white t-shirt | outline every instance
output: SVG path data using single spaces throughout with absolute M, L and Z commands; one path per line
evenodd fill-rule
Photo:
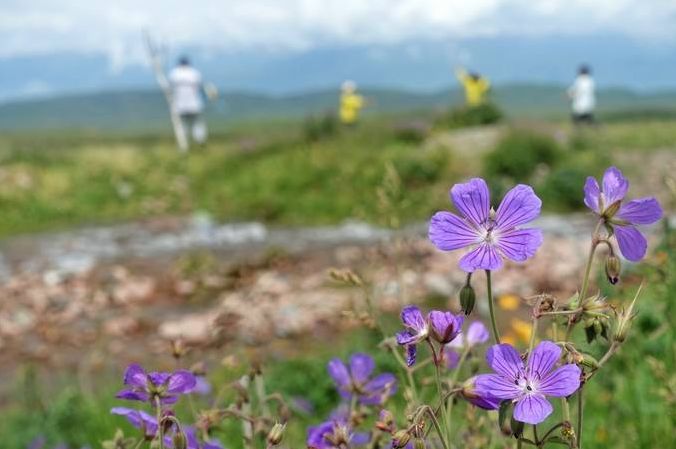
M 173 100 L 177 113 L 182 114 L 197 114 L 202 112 L 203 106 L 203 101 L 201 95 L 202 76 L 194 67 L 180 65 L 171 70 L 169 75 L 169 79 L 172 89 Z
M 595 107 L 595 87 L 594 80 L 588 75 L 579 75 L 575 80 L 572 86 L 568 89 L 568 93 L 572 100 L 572 111 L 577 114 L 583 114 L 592 113 Z

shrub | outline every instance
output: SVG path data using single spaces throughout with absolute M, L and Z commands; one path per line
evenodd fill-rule
M 451 109 L 448 114 L 445 114 L 441 119 L 439 124 L 444 127 L 457 128 L 492 124 L 500 122 L 503 117 L 502 111 L 494 103 L 489 102 L 476 106 L 465 106 Z
M 554 170 L 548 175 L 538 188 L 538 192 L 544 202 L 554 209 L 563 210 L 574 210 L 581 208 L 580 201 L 582 195 L 580 186 L 584 184 L 588 172 L 576 167 L 562 167 Z
M 504 137 L 498 144 L 494 150 L 487 154 L 484 160 L 484 174 L 490 179 L 506 178 L 521 182 L 529 180 L 539 166 L 551 167 L 562 158 L 562 151 L 558 144 L 550 137 L 523 130 L 514 130 Z
M 424 121 L 414 120 L 416 121 L 404 121 L 396 123 L 393 127 L 393 133 L 395 138 L 400 141 L 407 143 L 419 143 L 424 141 L 428 136 L 430 129 L 430 124 Z
M 336 135 L 338 130 L 338 125 L 336 116 L 331 111 L 320 115 L 313 115 L 306 118 L 303 127 L 303 133 L 304 137 L 307 142 L 316 142 Z

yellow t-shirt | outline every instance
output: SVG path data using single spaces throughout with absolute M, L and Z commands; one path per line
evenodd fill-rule
M 351 124 L 357 121 L 360 109 L 364 106 L 364 100 L 362 96 L 355 93 L 342 93 L 340 99 L 339 116 L 342 123 L 347 124 Z
M 486 78 L 482 77 L 475 79 L 463 71 L 458 73 L 458 78 L 463 86 L 465 92 L 466 102 L 468 106 L 477 106 L 481 104 L 485 101 L 486 94 L 490 88 L 490 83 Z

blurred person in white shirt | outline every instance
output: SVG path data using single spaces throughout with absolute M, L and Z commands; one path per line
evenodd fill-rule
M 579 67 L 577 76 L 573 84 L 569 88 L 567 92 L 571 101 L 572 115 L 573 124 L 594 124 L 594 111 L 596 106 L 595 89 L 595 84 L 591 74 L 591 68 L 584 64 Z
M 203 94 L 205 90 L 200 72 L 191 66 L 189 59 L 186 57 L 181 57 L 178 62 L 177 66 L 172 69 L 169 74 L 169 81 L 171 86 L 173 107 L 181 120 L 183 130 L 188 138 L 201 145 L 205 145 L 207 138 L 207 127 L 203 116 L 204 106 L 204 101 Z

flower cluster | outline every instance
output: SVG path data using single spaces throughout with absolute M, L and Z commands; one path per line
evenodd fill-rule
M 426 341 L 434 340 L 443 346 L 454 340 L 460 333 L 464 320 L 464 316 L 460 315 L 455 315 L 450 312 L 438 311 L 434 310 L 429 312 L 425 318 L 419 308 L 413 305 L 404 307 L 401 313 L 401 319 L 406 329 L 396 335 L 397 343 L 405 347 L 407 352 L 407 366 L 415 365 L 417 353 L 417 344 Z

